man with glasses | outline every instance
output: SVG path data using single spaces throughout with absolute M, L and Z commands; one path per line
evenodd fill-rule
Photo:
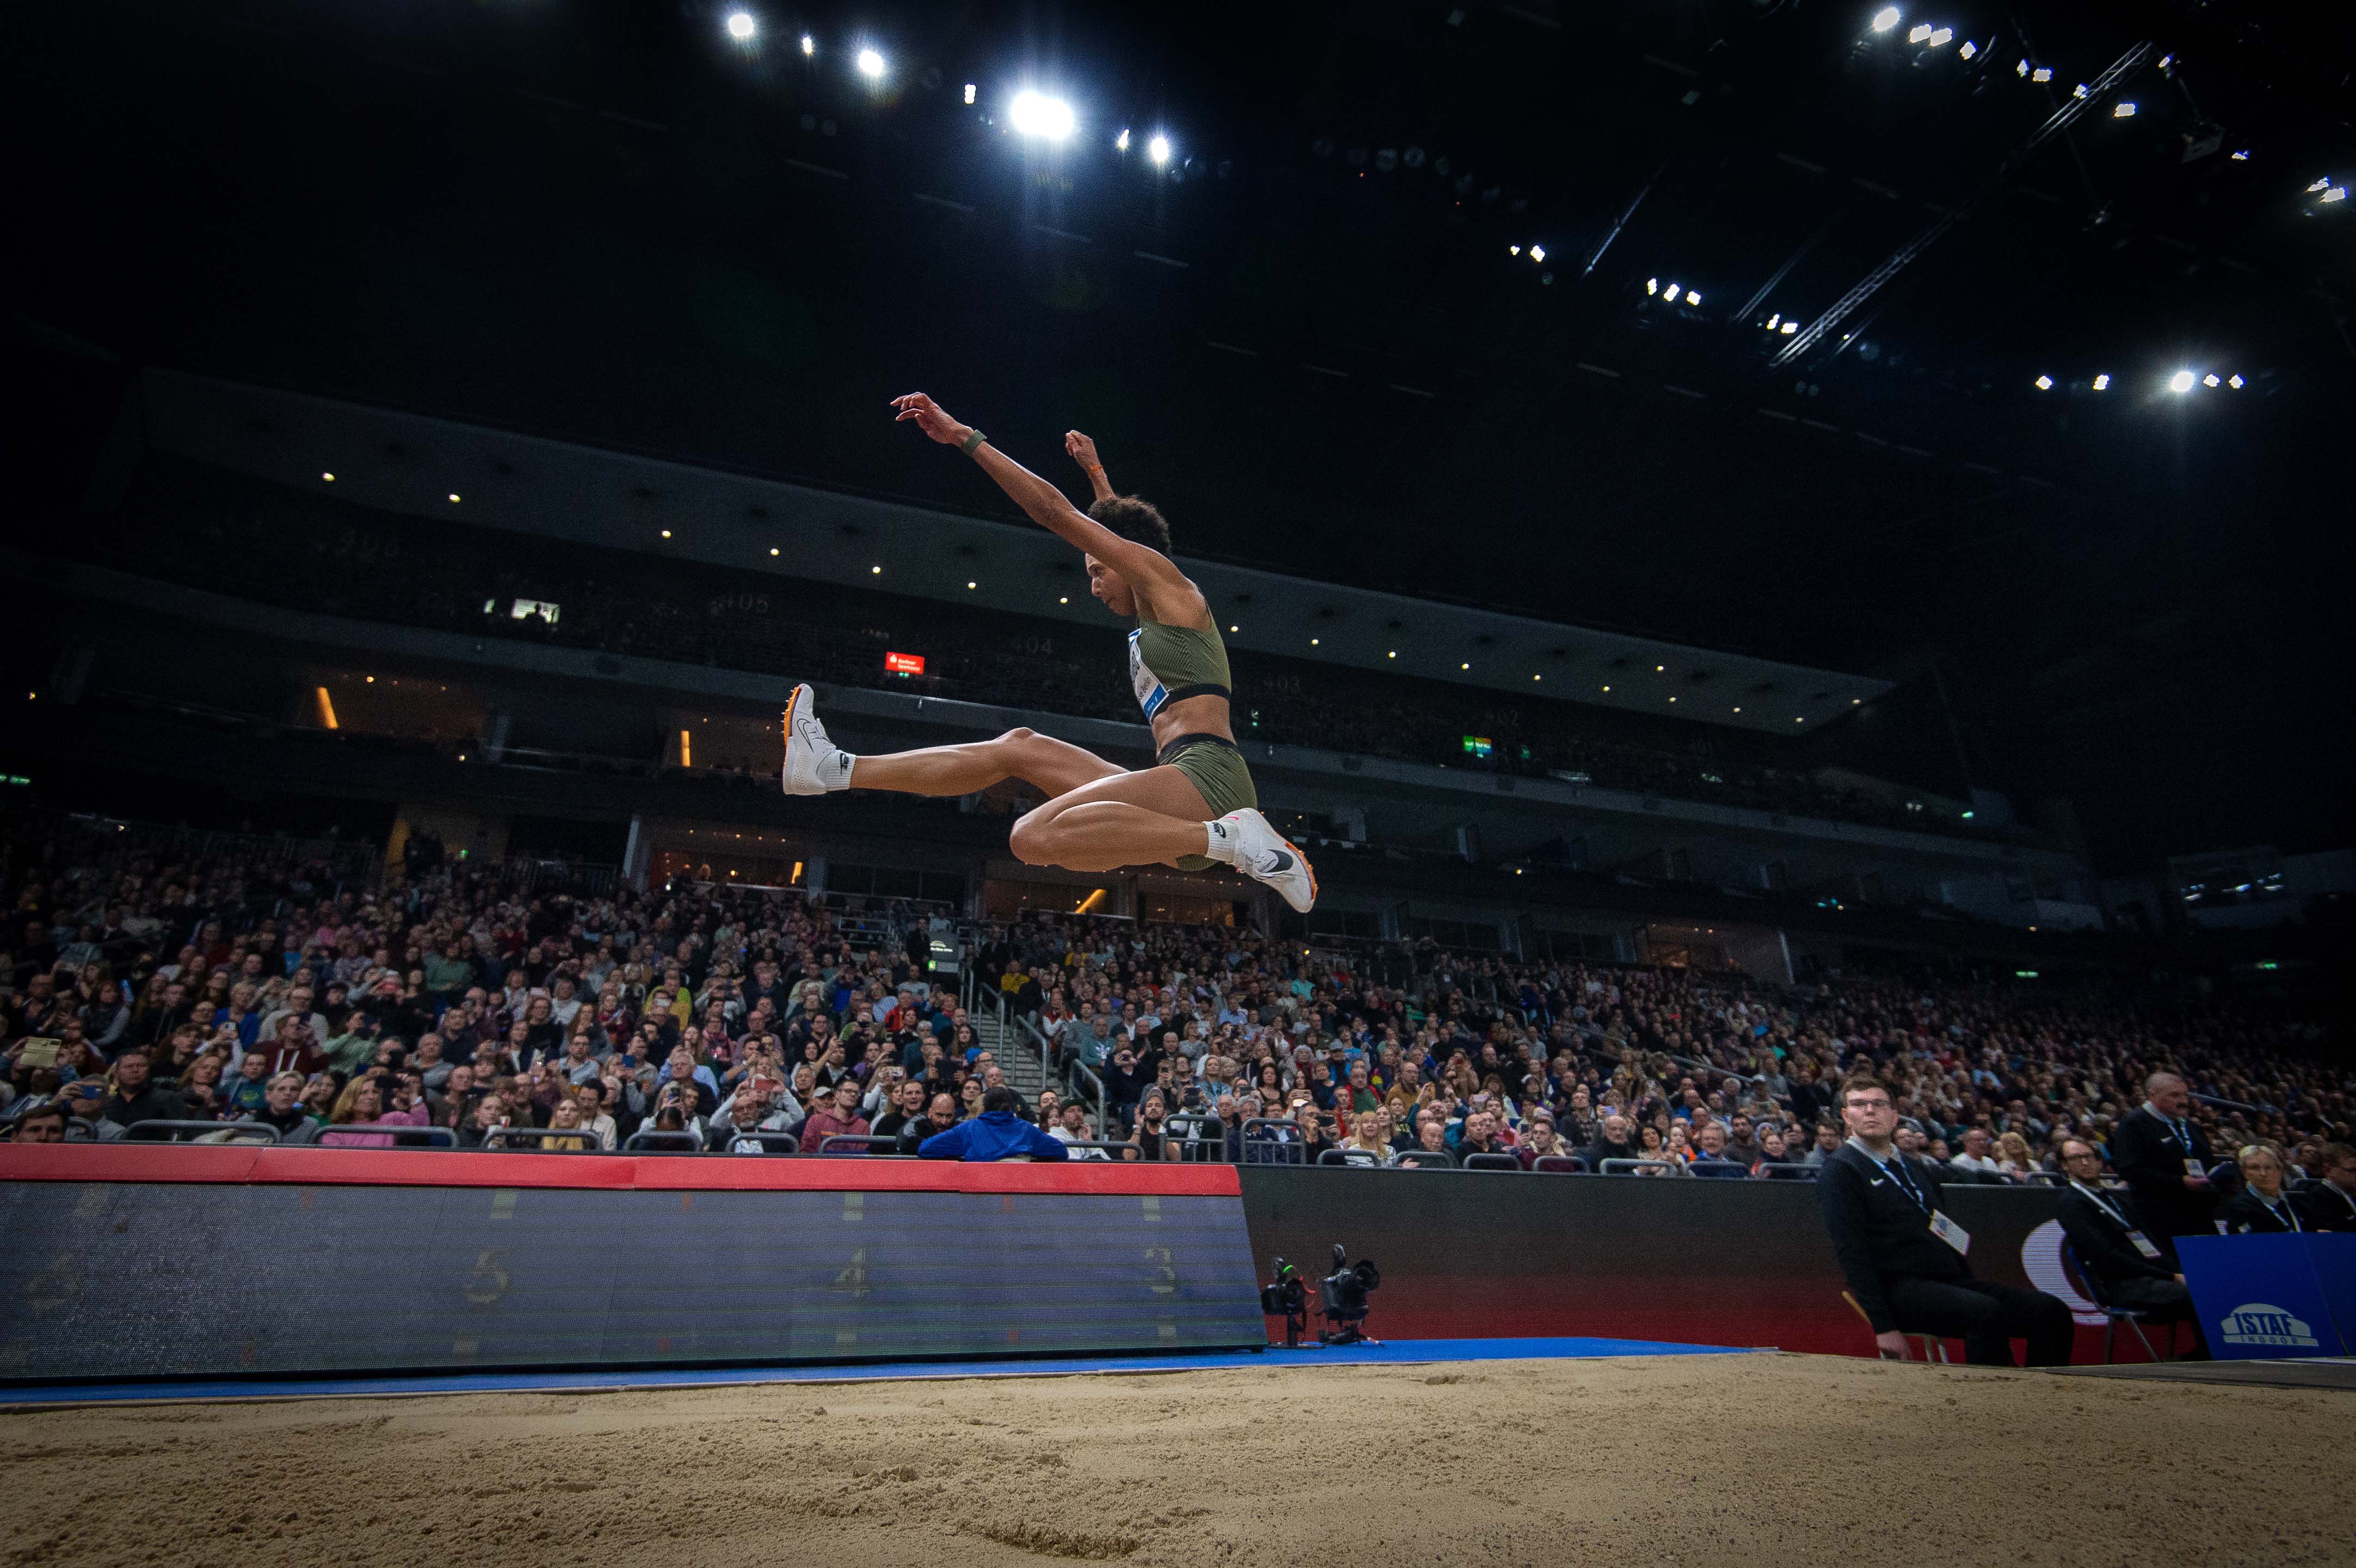
M 1943 1188 L 1933 1165 L 1901 1151 L 1895 1139 L 1900 1119 L 1888 1084 L 1861 1073 L 1844 1082 L 1838 1097 L 1850 1137 L 1823 1166 L 1816 1185 L 1837 1258 L 1851 1292 L 1866 1314 L 1884 1357 L 1907 1359 L 1906 1333 L 1962 1338 L 1971 1364 L 2013 1366 L 2010 1339 L 2026 1338 L 2029 1366 L 2067 1364 L 2075 1335 L 2070 1310 L 2053 1296 L 1976 1278 L 1966 1258 L 1971 1237 L 1946 1211 Z
M 2192 1322 L 2197 1339 L 2200 1324 L 2182 1275 L 2175 1270 L 2150 1232 L 2130 1193 L 2100 1188 L 2103 1160 L 2091 1144 L 2071 1137 L 2061 1144 L 2061 1161 L 2069 1182 L 2062 1199 L 2059 1221 L 2082 1268 L 2092 1273 L 2106 1304 L 2147 1313 L 2158 1323 Z M 2206 1359 L 2205 1348 L 2197 1351 L 2199 1359 Z

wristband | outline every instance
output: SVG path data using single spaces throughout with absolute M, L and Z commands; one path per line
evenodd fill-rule
M 1101 475 L 1106 472 L 1102 464 L 1083 464 L 1084 472 L 1093 475 Z
M 958 446 L 962 453 L 969 455 L 982 443 L 988 439 L 985 433 L 978 429 L 974 429 Z

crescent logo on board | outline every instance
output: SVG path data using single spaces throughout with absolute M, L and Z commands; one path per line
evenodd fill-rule
M 2032 1230 L 2022 1243 L 2021 1261 L 2023 1272 L 2033 1287 L 2056 1297 L 2071 1308 L 2074 1321 L 2087 1327 L 2102 1327 L 2107 1320 L 2104 1314 L 2081 1289 L 2063 1260 L 2064 1233 L 2058 1220 L 2045 1221 Z

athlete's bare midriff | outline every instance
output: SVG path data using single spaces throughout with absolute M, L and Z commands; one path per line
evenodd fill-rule
M 1157 752 L 1178 736 L 1191 734 L 1213 734 L 1234 743 L 1228 699 L 1206 693 L 1164 705 L 1150 722 Z

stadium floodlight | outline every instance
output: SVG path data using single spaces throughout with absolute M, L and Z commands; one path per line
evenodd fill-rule
M 815 55 L 815 39 L 811 35 L 804 34 L 799 40 L 801 52 L 808 58 Z
M 2089 89 L 2088 84 L 2081 82 L 2072 89 L 2072 98 L 2080 100 L 2083 100 L 2089 97 Z
M 1779 326 L 1781 320 L 1780 311 L 1772 315 L 1765 327 L 1772 332 Z
M 1907 38 L 1910 43 L 1920 45 L 1930 39 L 1934 30 L 1928 25 L 1919 25 L 1910 31 Z
M 2328 204 L 2344 201 L 2347 194 L 2345 187 L 2335 186 L 2326 190 L 2319 198 L 2320 202 Z
M 1927 40 L 1928 46 L 1933 48 L 1942 48 L 1953 38 L 1952 28 L 1941 27 L 1931 33 Z
M 1530 249 L 1530 254 L 1533 261 L 1537 262 L 1541 262 L 1545 260 L 1546 252 L 1542 245 L 1533 244 Z
M 2212 389 L 2219 387 L 2222 383 L 2222 379 L 2214 373 L 2209 373 L 2202 378 L 2202 384 Z
M 2114 105 L 2113 116 L 2115 120 L 2134 117 L 2138 110 L 2135 101 L 2123 101 Z
M 2050 83 L 2053 77 L 2053 70 L 2050 68 L 2038 67 L 2030 72 L 2030 80 L 2036 83 Z
M 1156 134 L 1148 142 L 1148 157 L 1157 165 L 1167 165 L 1173 154 L 1173 144 L 1166 135 Z
M 2331 184 L 2326 176 L 2312 183 L 2306 188 L 2308 194 L 2313 194 L 2325 190 Z
M 1977 46 L 1972 40 L 1966 40 L 1959 47 L 1959 58 L 1967 61 L 1975 58 L 1979 51 Z
M 2029 62 L 2025 59 L 2019 60 L 2016 69 L 2016 75 L 2025 79 L 2029 75 L 2030 68 Z
M 756 37 L 758 30 L 757 20 L 747 11 L 737 10 L 727 14 L 724 24 L 728 36 L 739 42 L 749 42 Z
M 1902 17 L 1900 10 L 1894 6 L 1888 6 L 1876 13 L 1871 19 L 1871 29 L 1877 33 L 1886 33 L 1895 27 Z
M 1687 303 L 1690 305 L 1699 305 L 1703 300 L 1698 291 L 1687 290 L 1686 295 Z
M 2242 149 L 2233 152 L 2230 155 L 2231 161 L 2248 161 L 2250 155 L 2248 150 Z
M 1017 94 L 1010 105 L 1010 121 L 1018 133 L 1059 142 L 1069 136 L 1075 126 L 1074 112 L 1067 101 L 1027 90 Z
M 1659 285 L 1657 277 L 1648 278 L 1645 287 L 1648 295 L 1655 295 L 1658 292 Z
M 855 58 L 855 65 L 860 73 L 873 81 L 880 80 L 887 69 L 887 62 L 879 50 L 870 47 L 861 48 Z
M 2040 390 L 2051 390 L 2054 384 L 2052 378 L 2049 375 L 2040 374 L 2035 380 L 2034 384 Z
M 1509 256 L 1518 258 L 1521 252 L 1521 247 L 1515 243 L 1508 246 Z
M 1130 143 L 1130 131 L 1125 126 L 1117 136 L 1114 144 L 1116 150 L 1124 153 L 1129 150 Z
M 1792 335 L 1796 333 L 1799 324 L 1794 320 L 1784 322 L 1781 329 L 1782 335 Z
M 2111 379 L 2107 373 L 2097 374 L 2093 379 L 2092 386 L 2093 390 L 2101 391 L 2108 389 Z
M 965 83 L 963 92 L 963 101 L 965 104 L 970 106 L 976 102 L 978 91 L 977 84 L 973 83 Z
M 2179 394 L 2189 393 L 2196 383 L 2196 378 L 2190 370 L 2179 370 L 2170 379 L 2169 383 L 2169 389 Z
M 2226 385 L 2234 389 L 2242 389 L 2246 384 L 2244 379 L 2237 373 L 2228 378 Z
M 1672 282 L 1665 285 L 1664 292 L 1665 297 L 1671 303 L 1675 303 L 1681 292 L 1679 285 Z

